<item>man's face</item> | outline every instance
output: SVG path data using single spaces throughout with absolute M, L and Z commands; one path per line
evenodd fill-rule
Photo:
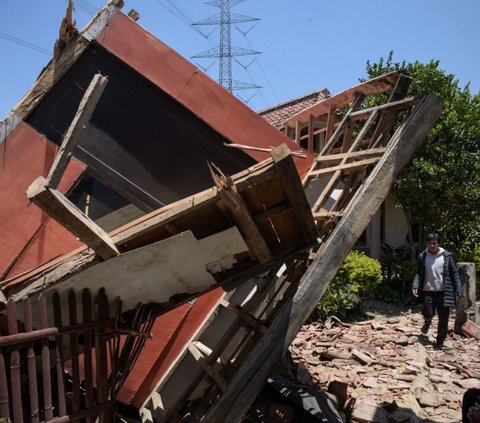
M 436 240 L 430 240 L 427 242 L 427 246 L 428 252 L 430 252 L 432 254 L 437 254 L 439 250 L 439 242 Z

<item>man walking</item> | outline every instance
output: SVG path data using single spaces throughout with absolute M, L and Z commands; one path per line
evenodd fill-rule
M 427 334 L 435 312 L 438 314 L 438 325 L 436 342 L 435 347 L 439 349 L 443 348 L 445 339 L 448 331 L 448 324 L 450 308 L 455 306 L 455 295 L 459 296 L 463 296 L 463 289 L 456 265 L 450 252 L 440 247 L 441 236 L 436 233 L 430 233 L 426 238 L 426 249 L 418 256 L 417 268 L 412 288 L 413 295 L 422 301 L 422 313 L 424 317 L 424 324 L 421 329 L 422 334 Z

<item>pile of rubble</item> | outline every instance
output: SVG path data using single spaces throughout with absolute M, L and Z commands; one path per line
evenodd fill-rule
M 333 317 L 322 323 L 312 323 L 304 326 L 290 348 L 292 356 L 299 365 L 297 376 L 301 383 L 332 392 L 336 396 L 338 407 L 350 421 L 363 422 L 457 422 L 461 421 L 461 402 L 463 394 L 468 387 L 480 387 L 480 348 L 478 339 L 449 333 L 443 350 L 434 350 L 435 329 L 427 335 L 421 335 L 422 315 L 416 311 L 409 310 L 395 315 L 380 314 L 368 315 L 369 319 L 350 324 Z M 450 324 L 451 329 L 455 320 L 452 316 Z M 431 328 L 436 328 L 435 319 Z

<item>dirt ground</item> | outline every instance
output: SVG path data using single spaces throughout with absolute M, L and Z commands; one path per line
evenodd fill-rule
M 419 307 L 408 308 L 379 301 L 372 301 L 366 306 L 363 318 L 348 323 L 332 318 L 323 323 L 312 323 L 304 326 L 291 347 L 292 356 L 299 366 L 297 376 L 302 383 L 326 390 L 334 385 L 346 387 L 346 407 L 342 410 L 349 420 L 361 422 L 428 422 L 445 423 L 461 421 L 461 400 L 466 389 L 470 387 L 480 387 L 480 348 L 478 339 L 465 337 L 453 333 L 455 315 L 450 318 L 450 331 L 443 350 L 434 349 L 437 321 L 435 317 L 429 335 L 422 335 L 420 331 L 423 321 Z

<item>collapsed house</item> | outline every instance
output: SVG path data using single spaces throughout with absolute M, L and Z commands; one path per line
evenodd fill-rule
M 390 73 L 316 103 L 302 112 L 311 122 L 305 141 L 290 139 L 121 12 L 121 0 L 110 0 L 78 35 L 73 30 L 33 86 L 0 126 L 1 187 L 4 248 L 1 258 L 0 415 L 16 421 L 70 421 L 81 418 L 111 420 L 122 403 L 139 410 L 144 421 L 174 421 L 188 415 L 194 421 L 241 421 L 344 259 L 388 193 L 392 183 L 441 113 L 441 104 L 432 96 L 405 97 L 411 78 L 401 72 Z M 366 108 L 365 98 L 385 93 L 384 103 Z

